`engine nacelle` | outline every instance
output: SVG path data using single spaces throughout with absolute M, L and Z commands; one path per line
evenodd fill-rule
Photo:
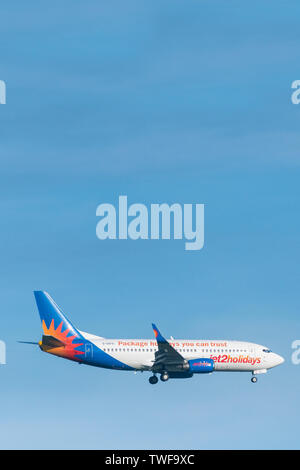
M 189 360 L 188 362 L 189 364 L 189 368 L 190 372 L 195 373 L 209 373 L 213 371 L 214 369 L 214 362 L 212 359 L 206 358 L 200 358 L 198 359 Z

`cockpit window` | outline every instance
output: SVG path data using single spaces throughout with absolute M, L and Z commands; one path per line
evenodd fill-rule
M 269 349 L 263 349 L 263 352 L 267 353 L 271 353 L 271 350 Z

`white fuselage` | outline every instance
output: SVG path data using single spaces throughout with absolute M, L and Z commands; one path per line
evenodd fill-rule
M 167 341 L 187 360 L 191 360 L 201 358 L 209 358 L 214 361 L 215 371 L 251 371 L 254 373 L 261 373 L 284 362 L 282 357 L 272 352 L 266 347 L 255 343 L 226 340 L 177 340 L 171 339 Z M 108 339 L 81 332 L 81 334 L 98 348 L 113 358 L 137 370 L 150 370 L 153 365 L 155 358 L 155 353 L 158 349 L 156 340 L 146 339 Z

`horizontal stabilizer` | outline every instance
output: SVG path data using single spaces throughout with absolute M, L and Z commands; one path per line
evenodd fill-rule
M 65 343 L 52 336 L 47 335 L 43 335 L 42 337 L 42 341 L 41 346 L 46 348 L 49 349 L 61 347 L 65 347 Z
M 38 342 L 28 341 L 18 341 L 18 343 L 27 344 L 36 345 L 40 344 Z

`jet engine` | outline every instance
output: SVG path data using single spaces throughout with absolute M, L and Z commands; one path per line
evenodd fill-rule
M 214 362 L 212 359 L 206 358 L 198 358 L 200 359 L 196 359 L 190 360 L 188 361 L 189 365 L 189 371 L 192 373 L 209 373 L 213 371 L 214 369 Z

